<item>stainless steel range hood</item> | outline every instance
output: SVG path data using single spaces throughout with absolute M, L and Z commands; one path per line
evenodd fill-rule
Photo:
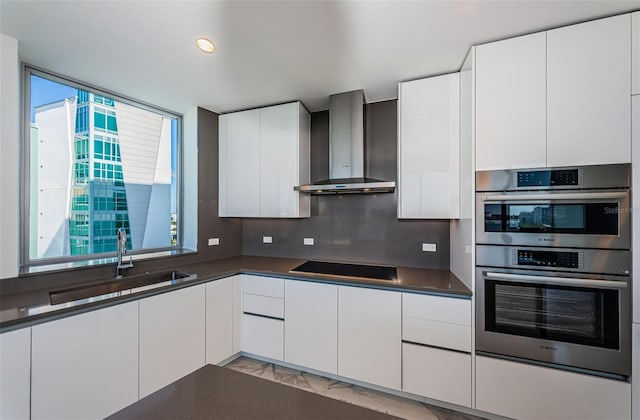
M 313 194 L 375 193 L 395 192 L 395 181 L 383 181 L 364 177 L 365 168 L 364 153 L 364 94 L 362 90 L 330 95 L 329 120 L 330 129 L 329 140 L 329 173 L 330 179 L 310 184 L 293 187 L 297 191 Z

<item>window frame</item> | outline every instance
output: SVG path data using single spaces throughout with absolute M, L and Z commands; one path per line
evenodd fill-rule
M 105 97 L 177 120 L 176 159 L 176 244 L 168 247 L 127 250 L 128 255 L 144 256 L 148 253 L 151 258 L 156 256 L 185 251 L 183 247 L 184 233 L 183 216 L 184 212 L 183 137 L 183 115 L 130 97 L 41 68 L 22 62 L 21 66 L 22 76 L 21 102 L 20 147 L 21 179 L 19 183 L 20 195 L 19 200 L 21 207 L 19 214 L 19 222 L 20 238 L 19 251 L 20 271 L 34 267 L 72 263 L 106 264 L 112 263 L 116 256 L 114 252 L 110 252 L 32 259 L 30 255 L 30 221 L 31 151 L 30 125 L 31 119 L 31 86 L 30 81 L 32 75 L 43 78 Z

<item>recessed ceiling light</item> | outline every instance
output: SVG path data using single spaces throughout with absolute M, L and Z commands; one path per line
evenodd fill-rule
M 206 53 L 214 53 L 216 48 L 214 43 L 208 39 L 203 37 L 201 37 L 196 40 L 196 44 L 198 48 L 202 51 Z

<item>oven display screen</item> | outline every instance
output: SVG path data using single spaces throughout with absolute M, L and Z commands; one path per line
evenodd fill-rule
M 575 252 L 564 252 L 542 251 L 518 250 L 517 253 L 517 265 L 538 266 L 558 267 L 567 268 L 579 268 L 579 253 Z
M 517 187 L 529 187 L 552 186 L 574 186 L 579 184 L 579 173 L 578 169 L 573 169 L 569 170 L 559 170 L 537 171 L 525 171 L 517 173 Z
M 606 203 L 560 204 L 550 203 L 528 204 L 484 204 L 484 218 L 485 232 L 508 232 L 541 233 L 587 234 L 608 235 L 618 235 L 619 231 L 618 220 L 618 203 Z

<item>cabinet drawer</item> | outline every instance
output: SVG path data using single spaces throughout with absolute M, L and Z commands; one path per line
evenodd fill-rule
M 279 298 L 284 298 L 284 279 L 259 276 L 247 275 L 243 275 L 244 293 L 247 293 L 257 295 L 274 297 Z
M 407 293 L 403 293 L 402 310 L 403 317 L 409 317 L 440 322 L 471 326 L 471 301 L 467 299 L 448 298 L 439 296 L 423 295 Z
M 411 344 L 403 343 L 403 391 L 467 407 L 471 407 L 471 356 L 467 354 Z
M 471 327 L 463 325 L 440 322 L 408 317 L 403 317 L 402 334 L 402 339 L 406 341 L 439 347 L 448 348 L 460 351 L 467 352 L 471 352 Z
M 243 316 L 243 342 L 242 347 L 243 351 L 265 357 L 277 360 L 283 360 L 284 350 L 284 321 L 245 314 Z
M 627 382 L 510 361 L 476 356 L 476 409 L 506 417 L 528 420 L 546 419 L 551 420 L 579 419 L 583 420 L 616 419 L 631 419 L 631 386 Z
M 263 315 L 277 318 L 284 319 L 284 299 L 250 294 L 244 293 L 244 307 L 243 311 L 259 315 Z

